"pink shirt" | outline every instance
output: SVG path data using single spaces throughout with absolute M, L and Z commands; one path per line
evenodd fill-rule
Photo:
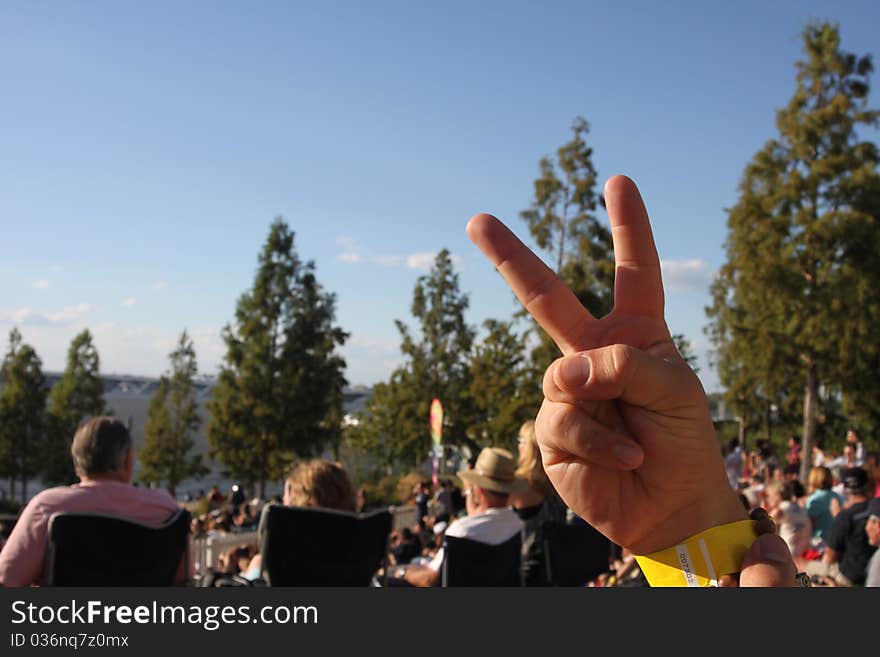
M 56 512 L 84 512 L 116 515 L 147 524 L 160 524 L 169 518 L 180 506 L 166 491 L 134 487 L 130 484 L 116 481 L 88 481 L 76 485 L 48 489 L 35 496 L 25 507 L 8 540 L 0 552 L 0 585 L 7 587 L 26 586 L 44 581 L 44 565 L 49 518 Z

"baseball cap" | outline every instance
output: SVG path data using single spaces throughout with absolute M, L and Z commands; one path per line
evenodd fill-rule
M 849 492 L 861 492 L 868 486 L 868 476 L 866 471 L 860 467 L 855 467 L 844 470 L 841 479 L 843 481 L 845 490 Z

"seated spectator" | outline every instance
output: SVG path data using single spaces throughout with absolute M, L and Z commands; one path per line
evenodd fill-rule
M 544 470 L 534 428 L 534 421 L 530 420 L 524 423 L 520 429 L 518 443 L 518 466 L 516 474 L 529 484 L 523 491 L 511 494 L 509 501 L 512 507 L 524 524 L 521 567 L 523 586 L 542 586 L 547 584 L 547 573 L 542 526 L 546 522 L 565 524 L 568 509 L 551 484 Z
M 393 559 L 394 565 L 403 565 L 408 564 L 414 559 L 422 555 L 422 546 L 415 535 L 410 528 L 403 528 L 399 534 L 397 535 L 398 539 L 392 547 L 390 555 Z
M 511 454 L 505 450 L 493 447 L 482 450 L 473 468 L 460 472 L 459 477 L 469 486 L 465 492 L 468 515 L 453 522 L 445 531 L 447 536 L 471 539 L 492 545 L 500 545 L 524 529 L 522 522 L 509 505 L 509 494 L 524 490 L 528 485 L 526 481 L 517 477 L 515 472 L 517 465 Z M 409 566 L 401 576 L 412 586 L 427 587 L 438 585 L 445 551 L 440 548 L 427 566 Z
M 71 486 L 52 488 L 39 493 L 28 503 L 0 555 L 0 586 L 25 586 L 42 583 L 45 579 L 44 566 L 49 518 L 56 512 L 81 512 L 113 515 L 148 524 L 161 524 L 179 509 L 177 502 L 166 491 L 131 486 L 133 458 L 131 437 L 124 423 L 113 417 L 95 417 L 81 424 L 73 438 L 71 452 L 76 472 L 81 482 Z M 181 571 L 179 580 L 183 581 L 187 574 Z
M 316 507 L 355 512 L 357 505 L 356 492 L 347 474 L 340 464 L 322 459 L 314 459 L 298 464 L 285 482 L 283 500 L 285 506 Z M 250 561 L 244 576 L 252 580 L 259 578 L 262 570 L 261 555 L 257 552 Z
M 318 507 L 356 512 L 356 492 L 346 472 L 340 464 L 322 459 L 315 459 L 298 464 L 285 482 L 283 502 L 288 506 Z

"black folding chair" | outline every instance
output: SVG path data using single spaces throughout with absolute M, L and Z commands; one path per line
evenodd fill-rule
M 368 586 L 376 573 L 385 563 L 392 524 L 392 515 L 387 509 L 361 514 L 328 509 L 269 505 L 264 508 L 259 527 L 261 557 L 263 574 L 270 586 Z
M 599 575 L 609 571 L 613 545 L 610 540 L 589 524 L 581 521 L 570 524 L 547 522 L 542 525 L 547 581 L 551 586 L 584 586 Z
M 496 587 L 521 585 L 520 571 L 522 539 L 520 532 L 499 545 L 490 545 L 470 539 L 446 536 L 444 543 L 444 556 L 441 581 L 443 587 L 477 586 Z
M 48 586 L 173 586 L 179 573 L 188 578 L 188 539 L 190 528 L 190 513 L 185 509 L 180 509 L 161 525 L 150 525 L 111 515 L 82 513 L 56 513 L 51 516 L 48 527 L 46 562 L 46 580 Z

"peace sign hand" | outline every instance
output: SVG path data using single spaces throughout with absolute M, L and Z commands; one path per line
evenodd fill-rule
M 564 355 L 549 366 L 542 385 L 545 398 L 536 421 L 536 432 L 546 472 L 560 495 L 573 510 L 616 543 L 641 555 L 667 547 L 710 527 L 747 518 L 745 511 L 727 480 L 703 389 L 698 378 L 677 352 L 664 319 L 664 298 L 660 265 L 646 211 L 634 182 L 618 175 L 606 183 L 605 197 L 610 219 L 616 262 L 614 308 L 606 317 L 594 318 L 564 283 L 500 221 L 491 215 L 478 214 L 468 222 L 467 234 L 497 268 L 526 309 L 558 345 Z

